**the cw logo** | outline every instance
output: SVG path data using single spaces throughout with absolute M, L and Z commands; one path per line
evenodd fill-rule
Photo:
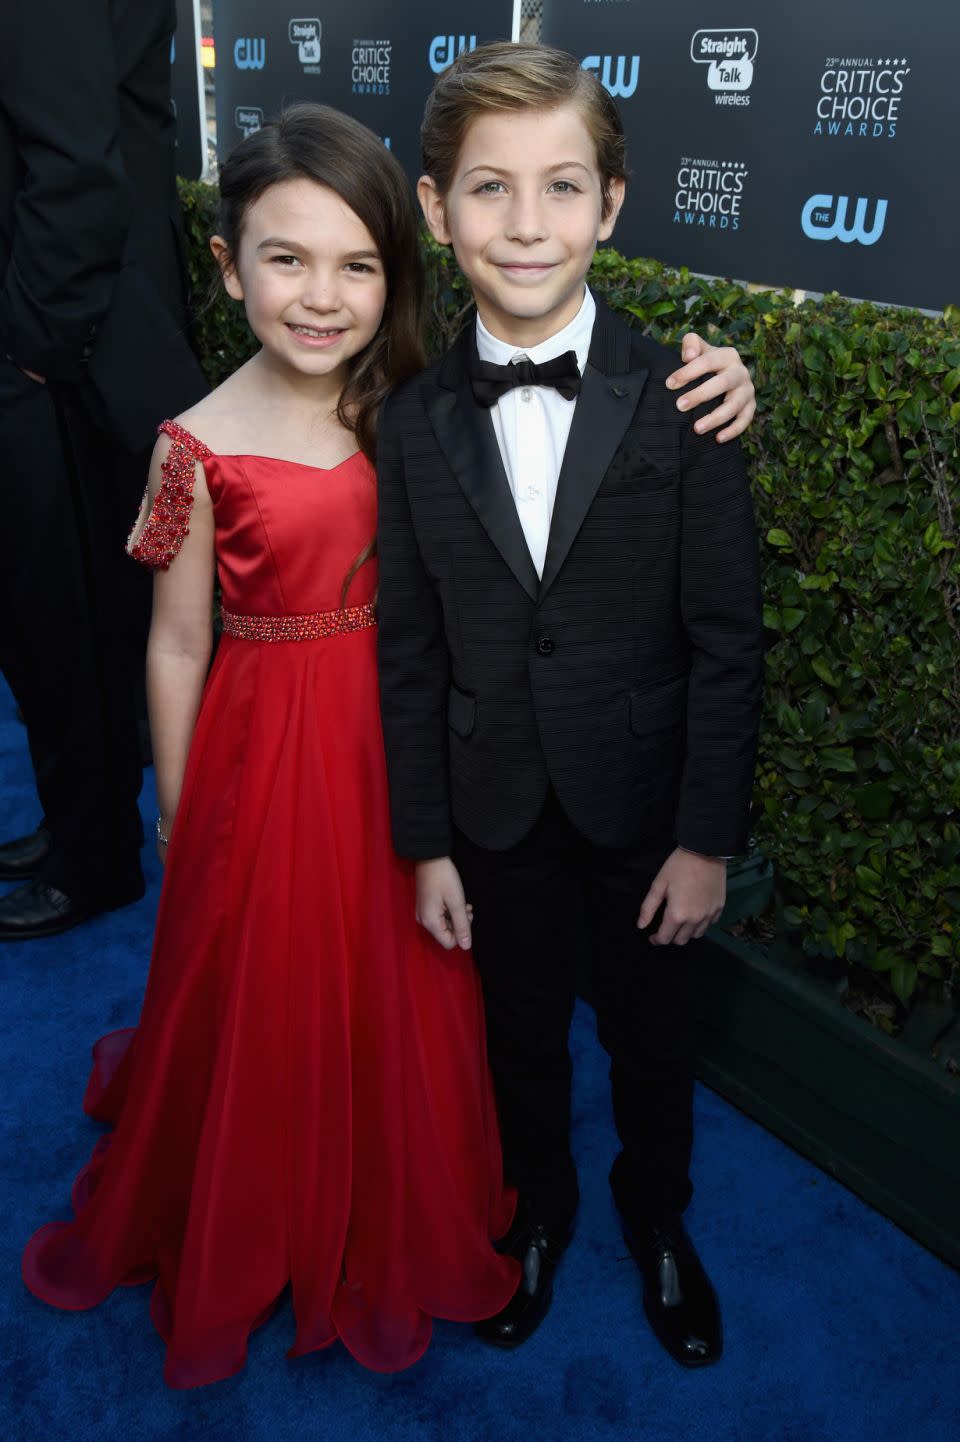
M 468 36 L 440 35 L 432 39 L 429 49 L 429 61 L 431 69 L 435 74 L 439 74 L 453 62 L 464 51 L 476 49 L 477 39 L 475 35 Z
M 585 58 L 582 63 L 582 68 L 599 73 L 602 84 L 613 98 L 630 98 L 636 90 L 639 71 L 639 56 L 635 55 L 629 58 L 630 64 L 630 80 L 626 81 L 626 68 L 628 57 L 621 55 L 616 57 L 592 55 Z M 616 79 L 611 78 L 614 62 L 616 60 Z
M 873 223 L 868 231 L 866 224 L 869 199 L 861 197 L 857 198 L 853 224 L 847 226 L 848 197 L 843 195 L 837 197 L 834 211 L 834 196 L 826 194 L 815 194 L 807 200 L 802 210 L 801 223 L 804 234 L 812 240 L 827 240 L 838 239 L 847 245 L 855 241 L 867 246 L 874 244 L 883 234 L 888 205 L 887 199 L 877 199 Z
M 236 68 L 243 70 L 263 69 L 265 64 L 265 38 L 246 38 L 240 37 L 235 42 L 233 55 Z

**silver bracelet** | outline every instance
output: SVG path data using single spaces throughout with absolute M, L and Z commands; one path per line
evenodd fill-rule
M 162 828 L 162 818 L 158 815 L 156 823 L 156 831 L 158 843 L 167 846 L 169 843 L 169 837 L 164 834 Z

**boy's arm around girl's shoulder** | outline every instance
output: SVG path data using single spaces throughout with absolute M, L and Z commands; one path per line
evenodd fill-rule
M 680 604 L 691 657 L 687 712 L 686 750 L 678 816 L 678 841 L 684 848 L 709 855 L 736 855 L 747 848 L 750 803 L 760 719 L 763 673 L 763 634 L 759 566 L 759 541 L 745 462 L 739 440 L 719 447 L 712 434 L 697 435 L 692 423 L 712 407 L 708 405 L 683 418 L 678 434 L 682 522 L 680 573 Z
M 440 599 L 420 553 L 408 496 L 402 440 L 419 405 L 418 391 L 410 382 L 386 401 L 379 418 L 377 448 L 379 589 L 378 596 L 378 656 L 381 712 L 388 773 L 394 843 L 398 854 L 417 860 L 448 856 L 452 846 L 447 749 L 447 709 L 449 689 L 449 661 Z

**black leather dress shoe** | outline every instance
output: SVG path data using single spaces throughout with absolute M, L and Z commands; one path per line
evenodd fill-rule
M 549 1237 L 543 1226 L 528 1221 L 516 1222 L 498 1249 L 518 1258 L 522 1268 L 521 1282 L 514 1296 L 498 1314 L 475 1325 L 475 1332 L 483 1341 L 503 1349 L 513 1349 L 529 1338 L 547 1315 L 553 1296 L 553 1274 L 565 1247 Z
M 9 881 L 23 881 L 32 878 L 37 872 L 49 853 L 50 845 L 50 834 L 42 825 L 34 832 L 4 844 L 0 844 L 0 880 Z
M 41 938 L 61 933 L 103 911 L 111 910 L 139 899 L 143 894 L 144 888 L 142 882 L 96 905 L 78 903 L 57 888 L 45 882 L 34 880 L 18 887 L 0 899 L 0 942 Z
M 718 1301 L 712 1285 L 680 1218 L 675 1216 L 662 1226 L 632 1227 L 624 1223 L 624 1237 L 644 1279 L 643 1302 L 645 1313 L 658 1340 L 676 1361 L 689 1368 L 706 1366 L 718 1360 L 722 1352 L 722 1332 Z

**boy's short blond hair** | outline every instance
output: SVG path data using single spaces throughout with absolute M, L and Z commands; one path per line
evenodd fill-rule
M 531 109 L 547 110 L 571 103 L 576 104 L 595 145 L 602 190 L 604 218 L 608 215 L 612 204 L 610 182 L 627 176 L 623 124 L 616 104 L 594 74 L 583 69 L 574 56 L 555 47 L 498 41 L 464 53 L 437 78 L 428 99 L 420 132 L 424 173 L 432 179 L 442 197 L 449 192 L 464 139 L 470 124 L 481 115 Z

